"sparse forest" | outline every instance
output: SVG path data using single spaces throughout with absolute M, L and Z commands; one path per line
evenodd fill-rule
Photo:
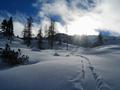
M 23 42 L 28 46 L 26 47 L 31 47 L 31 43 L 34 41 L 36 42 L 35 44 L 36 48 L 41 49 L 45 49 L 50 48 L 48 49 L 53 49 L 56 44 L 56 43 L 60 43 L 58 44 L 61 45 L 65 43 L 66 43 L 66 47 L 68 51 L 68 44 L 73 44 L 78 46 L 87 47 L 94 47 L 103 45 L 105 40 L 104 41 L 104 37 L 100 32 L 99 35 L 94 37 L 94 41 L 92 41 L 88 38 L 92 36 L 83 35 L 81 36 L 76 35 L 72 36 L 69 36 L 71 35 L 61 33 L 56 30 L 56 21 L 55 21 L 51 19 L 50 18 L 50 22 L 49 26 L 43 27 L 41 25 L 41 27 L 38 31 L 37 35 L 33 36 L 33 25 L 34 19 L 32 17 L 28 17 L 26 20 L 26 23 L 24 23 L 24 30 L 22 30 L 22 37 L 18 37 L 18 38 L 22 38 Z M 11 44 L 12 40 L 14 40 L 15 35 L 14 34 L 14 26 L 13 21 L 14 23 L 14 17 L 10 17 L 9 20 L 5 19 L 3 19 L 3 22 L 2 20 L 0 27 L 1 25 L 1 31 L 4 37 L 10 41 Z M 47 47 L 45 45 L 45 41 L 49 42 Z M 46 28 L 47 27 L 49 28 Z

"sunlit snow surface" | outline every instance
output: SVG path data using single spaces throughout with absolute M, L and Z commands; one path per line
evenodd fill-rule
M 66 49 L 60 50 L 39 50 L 34 48 L 32 49 L 28 48 L 22 44 L 21 45 L 22 41 L 18 39 L 16 39 L 13 43 L 11 47 L 15 49 L 20 48 L 24 54 L 29 55 L 30 59 L 30 63 L 27 65 L 21 65 L 13 67 L 8 67 L 0 63 L 0 90 L 120 90 L 120 47 L 119 45 L 115 45 L 103 46 L 91 49 L 87 49 L 69 46 L 72 48 L 68 51 L 64 50 Z M 4 46 L 5 42 L 6 41 L 1 40 L 0 45 L 2 47 Z

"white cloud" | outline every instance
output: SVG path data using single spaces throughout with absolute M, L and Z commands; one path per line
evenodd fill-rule
M 73 1 L 71 0 L 69 4 L 66 0 L 53 0 L 53 2 L 51 3 L 45 3 L 49 0 L 42 1 L 44 0 L 37 0 L 37 3 L 34 5 L 39 7 L 37 8 L 40 8 L 40 12 L 39 10 L 38 15 L 41 17 L 45 17 L 51 15 L 58 15 L 67 23 L 72 20 L 74 20 L 74 18 L 78 17 L 82 15 L 83 15 L 83 13 L 87 12 L 97 4 L 97 1 L 100 1 L 98 0 L 91 0 L 93 2 L 91 3 L 89 2 L 90 0 L 76 0 Z M 39 5 L 39 1 L 40 2 L 43 2 L 42 6 L 41 3 Z
M 22 36 L 22 32 L 24 29 L 24 24 L 18 21 L 16 21 L 12 24 L 14 24 L 14 31 L 15 35 L 17 35 Z
M 46 18 L 48 14 L 49 15 L 57 15 L 61 16 L 61 17 L 68 25 L 68 27 L 73 27 L 72 28 L 72 29 L 70 28 L 69 29 L 69 32 L 73 32 L 77 34 L 78 34 L 77 31 L 78 33 L 80 29 L 88 33 L 89 34 L 94 34 L 96 33 L 94 29 L 103 29 L 110 30 L 112 32 L 116 32 L 120 33 L 119 29 L 120 27 L 120 17 L 119 19 L 120 11 L 119 7 L 120 0 L 70 0 L 71 3 L 68 6 L 68 2 L 67 4 L 66 0 L 53 0 L 53 2 L 51 3 L 45 3 L 49 0 L 36 0 L 38 1 L 36 5 L 36 7 L 39 7 L 40 3 L 38 2 L 43 3 L 40 10 L 38 15 L 43 18 Z M 65 31 L 65 26 L 58 22 L 57 21 L 57 26 L 59 31 L 61 31 L 61 29 Z M 78 4 L 82 5 L 79 7 L 77 7 Z M 72 30 L 74 27 L 77 30 Z M 80 31 L 80 33 L 85 33 L 81 31 Z M 94 3 L 89 3 L 90 1 Z M 85 28 L 88 27 L 88 29 Z M 82 27 L 85 26 L 87 27 Z M 87 19 L 86 17 L 87 15 Z M 92 21 L 92 25 L 91 23 Z
M 112 32 L 116 32 L 120 33 L 119 29 L 120 27 L 120 17 L 119 19 L 120 12 L 120 8 L 119 10 L 120 5 L 119 7 L 120 0 L 102 0 L 102 1 L 101 5 L 96 8 L 95 11 L 94 13 L 93 11 L 94 17 L 98 20 L 100 21 L 98 22 L 102 22 L 102 24 L 101 28 L 105 28 L 110 30 Z
M 92 11 L 95 6 L 100 2 L 97 2 L 101 0 L 73 0 L 75 1 L 70 0 L 70 3 L 69 3 L 65 0 L 53 0 L 53 2 L 51 3 L 45 3 L 49 0 L 37 0 L 37 2 L 38 3 L 34 4 L 34 6 L 39 8 L 40 9 L 38 13 L 38 16 L 42 18 L 43 18 L 43 21 L 45 21 L 47 20 L 44 20 L 44 18 L 46 19 L 48 16 L 53 15 L 53 16 L 56 15 L 60 16 L 63 21 L 65 22 L 68 27 L 72 27 L 72 29 L 69 28 L 68 32 L 69 31 L 70 33 L 68 34 L 72 34 L 71 32 L 73 32 L 73 34 L 79 34 L 78 33 L 80 28 L 83 29 L 84 29 L 83 26 L 79 27 L 81 26 L 77 24 L 81 24 L 82 26 L 82 22 L 77 20 L 82 20 L 84 22 L 82 18 L 83 16 L 83 19 L 85 15 L 86 16 L 87 13 L 88 15 L 88 12 Z M 57 22 L 56 25 L 58 31 L 62 32 L 66 32 L 66 26 L 62 24 L 60 23 L 62 22 Z M 92 32 L 90 33 L 95 34 L 95 32 L 93 29 L 92 31 L 89 31 L 89 33 Z M 92 26 L 88 26 L 90 27 L 90 30 L 94 28 Z M 86 18 L 85 20 L 84 18 L 85 22 L 87 23 L 91 23 L 89 22 L 87 22 Z M 76 28 L 76 29 L 75 33 L 74 30 L 71 30 L 75 28 Z M 71 24 L 72 22 L 72 26 L 70 26 Z M 96 22 L 95 20 L 94 24 Z M 73 25 L 76 24 L 78 25 Z M 41 4 L 42 2 L 42 6 Z M 91 18 L 90 16 L 89 18 Z M 86 24 L 88 25 L 90 24 Z M 82 32 L 81 33 L 82 35 Z

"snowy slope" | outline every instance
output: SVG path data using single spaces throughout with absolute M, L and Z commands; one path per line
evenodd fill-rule
M 29 55 L 31 64 L 26 65 L 22 65 L 14 67 L 9 67 L 5 66 L 7 68 L 2 68 L 3 66 L 0 66 L 0 90 L 120 90 L 120 69 L 119 71 L 120 65 L 120 59 L 119 61 L 120 55 L 120 46 L 118 45 L 112 45 L 99 47 L 91 49 L 87 48 L 88 49 L 73 47 L 75 48 L 71 48 L 69 51 L 63 50 L 36 50 L 30 49 L 25 46 L 21 44 L 20 39 L 16 39 L 12 44 L 12 48 L 16 49 L 19 48 L 23 51 L 21 52 Z M 1 44 L 0 42 L 0 46 L 3 47 L 4 42 L 3 40 Z M 58 54 L 56 56 L 55 52 L 56 53 Z

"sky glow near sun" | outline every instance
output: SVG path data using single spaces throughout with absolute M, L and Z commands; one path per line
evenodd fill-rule
M 80 18 L 77 18 L 72 22 L 69 24 L 68 25 L 68 34 L 73 35 L 75 34 L 80 35 L 96 35 L 99 33 L 94 30 L 96 29 L 100 26 L 100 22 L 99 22 L 95 20 L 89 16 L 84 16 Z
M 70 35 L 98 35 L 98 32 L 95 30 L 102 27 L 102 23 L 96 19 L 91 16 L 85 15 L 87 16 L 78 17 L 74 19 L 75 20 L 68 23 L 68 24 L 63 27 L 58 24 L 60 23 L 56 23 L 57 28 L 59 32 L 66 33 Z

